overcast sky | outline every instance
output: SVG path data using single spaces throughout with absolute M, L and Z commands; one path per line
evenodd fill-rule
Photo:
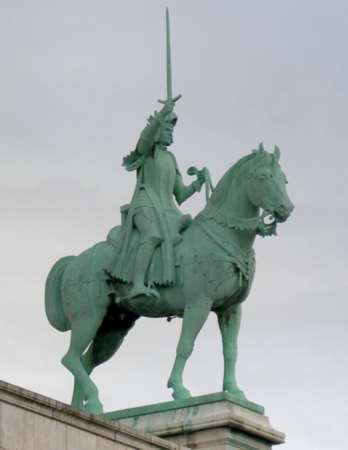
M 238 367 L 239 383 L 249 399 L 263 405 L 274 427 L 288 434 L 283 450 L 344 450 L 348 448 L 347 353 L 347 232 L 348 2 L 344 0 L 229 0 L 201 1 L 34 0 L 1 0 L 0 29 L 0 111 L 1 303 L 1 379 L 68 403 L 72 392 L 72 377 L 59 362 L 67 348 L 69 336 L 52 329 L 45 318 L 43 289 L 47 272 L 59 257 L 77 253 L 104 239 L 109 229 L 120 222 L 119 206 L 129 201 L 135 182 L 134 173 L 127 173 L 121 166 L 122 157 L 132 150 L 148 115 L 157 107 L 156 100 L 165 95 L 164 7 L 171 7 L 174 92 L 184 95 L 176 107 L 179 119 L 172 148 L 183 173 L 190 165 L 209 166 L 215 183 L 231 165 L 262 141 L 269 150 L 277 143 L 282 151 L 281 164 L 289 180 L 288 191 L 296 208 L 289 221 L 278 226 L 278 237 L 256 240 L 257 273 L 252 291 L 243 308 Z M 106 411 L 170 400 L 170 393 L 166 388 L 180 328 L 180 321 L 140 319 L 116 356 L 94 373 Z M 215 317 L 211 317 L 200 335 L 184 376 L 194 395 L 220 391 L 222 380 L 222 351 Z M 204 193 L 185 203 L 182 211 L 194 214 L 204 207 Z

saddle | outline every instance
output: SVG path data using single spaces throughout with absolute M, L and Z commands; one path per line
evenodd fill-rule
M 115 248 L 115 257 L 108 271 L 114 278 L 126 283 L 133 283 L 134 264 L 141 237 L 139 232 L 133 224 L 132 217 L 132 210 L 129 205 L 125 205 L 120 208 L 121 216 L 121 225 L 111 229 L 107 236 L 107 242 Z M 168 228 L 164 234 L 162 243 L 156 247 L 145 280 L 147 285 L 170 286 L 175 285 L 177 281 L 176 271 L 175 267 L 179 248 L 182 240 L 182 233 L 189 227 L 192 220 L 191 215 L 184 215 L 178 218 L 177 224 L 169 223 Z M 171 232 L 168 231 L 171 226 Z

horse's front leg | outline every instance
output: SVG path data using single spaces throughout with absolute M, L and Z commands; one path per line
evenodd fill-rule
M 191 397 L 191 393 L 183 384 L 183 372 L 187 361 L 193 350 L 196 338 L 207 318 L 211 309 L 211 300 L 205 299 L 193 305 L 187 305 L 184 312 L 181 334 L 177 348 L 175 361 L 167 386 L 173 389 L 172 395 L 174 399 L 182 399 Z
M 240 397 L 245 398 L 244 393 L 238 388 L 236 380 L 235 368 L 237 356 L 237 340 L 240 326 L 241 314 L 241 305 L 236 305 L 217 313 L 219 326 L 221 332 L 223 347 L 224 367 L 223 390 Z

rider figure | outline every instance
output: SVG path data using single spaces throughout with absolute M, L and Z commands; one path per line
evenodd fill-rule
M 175 282 L 174 269 L 174 255 L 173 248 L 181 239 L 180 234 L 187 226 L 190 221 L 190 216 L 183 215 L 174 202 L 173 196 L 179 205 L 196 192 L 200 191 L 205 180 L 204 171 L 197 172 L 197 179 L 188 186 L 184 184 L 174 156 L 167 148 L 173 143 L 173 130 L 178 118 L 173 111 L 175 102 L 171 100 L 165 102 L 163 108 L 148 119 L 148 124 L 142 132 L 134 151 L 124 158 L 123 164 L 128 171 L 137 170 L 137 182 L 134 194 L 128 209 L 126 228 L 137 229 L 139 236 L 132 273 L 132 280 L 133 286 L 129 298 L 136 297 L 140 295 L 159 296 L 153 284 L 164 285 L 170 285 Z M 126 233 L 121 254 L 116 272 L 116 276 L 122 273 L 124 266 L 129 260 L 129 245 L 131 230 Z M 159 261 L 155 264 L 151 264 L 154 253 L 159 246 Z M 148 273 L 151 265 L 152 275 Z

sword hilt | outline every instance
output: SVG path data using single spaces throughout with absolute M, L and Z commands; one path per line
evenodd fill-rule
M 167 104 L 165 103 L 171 102 L 176 103 L 176 101 L 177 101 L 183 96 L 180 94 L 171 99 L 168 98 L 167 100 L 163 100 L 159 99 L 158 102 L 162 104 Z

